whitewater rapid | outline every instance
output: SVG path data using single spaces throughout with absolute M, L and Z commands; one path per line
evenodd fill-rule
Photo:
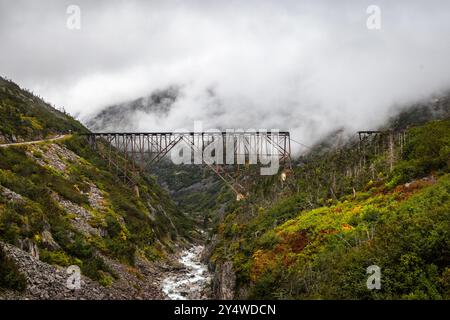
M 181 252 L 180 257 L 178 261 L 185 267 L 177 272 L 171 274 L 162 281 L 162 290 L 167 297 L 172 300 L 201 299 L 207 298 L 207 288 L 211 280 L 211 278 L 206 265 L 201 262 L 201 257 L 204 247 L 199 244 Z

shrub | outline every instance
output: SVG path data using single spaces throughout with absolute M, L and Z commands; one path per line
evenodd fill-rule
M 3 288 L 19 291 L 24 291 L 26 288 L 26 279 L 24 275 L 19 271 L 17 265 L 11 259 L 7 257 L 2 247 L 0 245 L 0 287 Z
M 40 252 L 40 260 L 41 260 L 49 264 L 55 264 L 64 267 L 66 267 L 72 264 L 72 259 L 63 251 L 57 250 L 59 251 L 49 251 L 45 249 L 41 249 Z
M 108 273 L 115 277 L 116 277 L 112 270 L 107 266 L 103 259 L 97 256 L 94 256 L 88 259 L 83 259 L 81 268 L 82 274 L 92 279 L 100 282 L 101 280 L 105 285 L 107 281 L 106 275 Z
M 98 281 L 101 285 L 106 287 L 111 285 L 113 282 L 113 278 L 108 274 L 104 272 L 100 271 L 99 273 L 100 277 L 99 277 Z

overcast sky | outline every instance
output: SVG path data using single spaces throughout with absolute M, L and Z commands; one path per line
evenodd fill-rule
M 194 120 L 203 120 L 207 127 L 277 128 L 291 130 L 299 140 L 309 142 L 331 130 L 344 126 L 348 131 L 376 127 L 391 113 L 393 106 L 428 98 L 432 94 L 450 87 L 450 1 L 393 0 L 315 1 L 266 1 L 262 0 L 190 1 L 12 1 L 0 0 L 0 74 L 37 93 L 50 102 L 86 120 L 94 113 L 108 105 L 137 98 L 172 85 L 181 86 L 182 96 L 168 115 L 160 119 L 136 115 L 136 130 L 150 130 L 183 128 L 192 129 Z M 373 4 L 381 8 L 381 30 L 371 30 L 366 27 L 367 7 Z M 81 30 L 67 29 L 67 6 L 77 4 L 81 10 Z

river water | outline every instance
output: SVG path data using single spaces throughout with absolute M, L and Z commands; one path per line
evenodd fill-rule
M 183 251 L 181 253 L 178 261 L 182 264 L 184 268 L 167 276 L 162 282 L 162 290 L 167 297 L 172 300 L 201 299 L 208 299 L 207 288 L 211 280 L 211 277 L 207 269 L 207 266 L 201 262 L 201 257 L 204 247 L 200 245 L 197 245 Z

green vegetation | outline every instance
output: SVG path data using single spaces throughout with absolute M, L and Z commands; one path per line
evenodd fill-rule
M 88 130 L 70 116 L 58 111 L 13 83 L 0 78 L 0 143 L 18 140 L 31 140 L 73 131 L 74 135 L 62 141 L 16 147 L 0 148 L 0 241 L 19 246 L 26 240 L 37 244 L 41 261 L 65 267 L 74 264 L 80 266 L 83 274 L 106 286 L 111 285 L 117 277 L 102 257 L 109 257 L 133 267 L 137 255 L 152 261 L 164 259 L 177 240 L 195 238 L 194 226 L 200 222 L 206 223 L 212 218 L 212 266 L 231 261 L 236 275 L 236 298 L 293 299 L 450 299 L 450 120 L 425 121 L 421 113 L 403 114 L 391 124 L 396 129 L 407 128 L 404 118 L 418 126 L 408 128 L 405 136 L 388 133 L 361 146 L 358 141 L 352 140 L 338 147 L 326 140 L 316 145 L 311 152 L 295 161 L 292 169 L 284 168 L 289 178 L 282 182 L 279 176 L 262 177 L 248 169 L 252 179 L 241 178 L 240 182 L 250 190 L 244 201 L 234 202 L 234 194 L 209 173 L 192 166 L 176 166 L 165 163 L 159 164 L 157 175 L 174 194 L 177 206 L 151 175 L 141 175 L 137 180 L 139 195 L 120 181 L 100 156 L 91 150 L 82 136 L 75 134 Z M 24 291 L 25 279 L 0 249 L 0 287 Z M 371 265 L 379 265 L 382 275 L 382 290 L 366 289 L 366 268 Z
M 14 83 L 0 77 L 0 114 L 2 118 L 0 125 L 0 139 L 2 138 L 8 142 L 18 139 L 28 141 L 46 137 L 53 134 L 72 131 L 77 132 L 86 132 L 87 130 L 77 121 L 68 115 L 53 108 L 42 100 L 31 93 L 21 88 Z
M 448 270 L 450 219 L 450 175 L 445 175 L 434 185 L 424 187 L 421 183 L 415 186 L 416 190 L 423 188 L 411 197 L 408 190 L 402 189 L 386 194 L 380 193 L 376 190 L 351 200 L 345 200 L 335 205 L 302 212 L 299 216 L 272 230 L 263 236 L 257 245 L 252 257 L 250 277 L 255 282 L 250 296 L 269 298 L 302 298 L 351 299 L 360 298 L 395 299 L 421 298 L 436 299 L 449 298 L 446 288 L 449 284 L 446 278 Z M 371 265 L 379 265 L 382 271 L 382 290 L 369 291 L 366 287 L 366 268 Z
M 105 161 L 88 146 L 84 137 L 75 133 L 88 131 L 82 125 L 67 115 L 56 110 L 31 94 L 21 89 L 13 83 L 0 78 L 0 114 L 3 120 L 0 126 L 0 136 L 10 142 L 13 137 L 29 140 L 73 131 L 73 135 L 57 142 L 0 148 L 0 240 L 20 247 L 23 240 L 31 241 L 38 246 L 41 261 L 65 267 L 74 264 L 80 266 L 82 273 L 108 287 L 116 277 L 102 257 L 107 256 L 133 267 L 137 255 L 150 260 L 164 259 L 167 253 L 171 251 L 174 242 L 189 235 L 187 231 L 192 228 L 192 221 L 178 210 L 169 197 L 150 176 L 141 176 L 137 182 L 139 196 L 130 188 L 118 180 Z M 9 287 L 14 286 L 12 281 L 4 284 Z
M 238 206 L 228 207 L 226 217 L 217 224 L 213 232 L 219 234 L 211 260 L 216 264 L 231 260 L 237 277 L 237 296 L 242 298 L 287 299 L 449 299 L 450 241 L 450 120 L 438 120 L 408 129 L 407 142 L 401 148 L 396 144 L 394 155 L 388 151 L 366 153 L 365 163 L 362 167 L 356 143 L 351 142 L 336 151 L 320 144 L 307 156 L 300 160 L 283 188 L 271 177 L 271 183 L 255 182 L 250 198 Z M 382 273 L 382 290 L 368 290 L 366 268 L 378 264 Z M 390 162 L 393 157 L 395 163 L 390 171 Z
M 41 250 L 41 260 L 53 264 L 64 266 L 75 264 L 80 266 L 84 274 L 96 280 L 109 282 L 108 269 L 96 252 L 110 256 L 124 263 L 133 265 L 136 252 L 140 251 L 151 260 L 164 257 L 163 251 L 170 250 L 173 241 L 178 237 L 186 234 L 186 230 L 190 225 L 189 220 L 179 212 L 166 195 L 151 178 L 145 177 L 139 185 L 140 197 L 136 197 L 133 192 L 121 183 L 117 183 L 115 176 L 107 170 L 106 164 L 94 154 L 84 149 L 82 136 L 66 140 L 63 145 L 86 157 L 75 163 L 66 160 L 65 176 L 50 167 L 39 165 L 28 156 L 36 146 L 0 148 L 0 184 L 23 197 L 20 201 L 10 201 L 0 196 L 0 239 L 17 245 L 20 239 L 35 239 Z M 104 235 L 86 234 L 77 229 L 71 222 L 76 216 L 59 203 L 53 194 L 89 212 L 92 216 L 88 221 L 91 227 L 103 230 Z M 100 208 L 92 207 L 87 196 L 90 184 L 97 185 L 104 198 Z M 39 240 L 44 230 L 49 227 L 54 239 L 61 248 L 56 250 L 49 248 Z
M 22 275 L 13 261 L 7 257 L 2 247 L 0 247 L 0 288 L 4 288 L 19 291 L 24 291 L 26 287 L 26 280 L 23 274 Z
M 414 178 L 425 176 L 431 172 L 438 174 L 448 171 L 450 167 L 450 137 L 449 133 L 450 127 L 449 121 L 432 121 L 422 126 L 413 128 L 410 131 L 411 141 L 407 146 L 401 161 L 397 165 L 392 175 L 389 185 L 394 186 L 399 183 L 404 183 Z
M 216 213 L 231 205 L 235 205 L 235 196 L 228 186 L 224 185 L 221 181 L 210 169 L 196 165 L 174 165 L 172 162 L 163 160 L 151 168 L 151 173 L 156 176 L 158 183 L 167 187 L 170 191 L 171 197 L 177 205 L 178 209 L 187 215 L 192 226 L 185 226 L 185 230 L 190 230 L 189 235 L 192 238 L 198 238 L 199 234 L 193 227 L 193 220 L 196 225 L 205 228 L 211 225 L 210 221 L 212 220 L 216 223 L 221 217 Z

